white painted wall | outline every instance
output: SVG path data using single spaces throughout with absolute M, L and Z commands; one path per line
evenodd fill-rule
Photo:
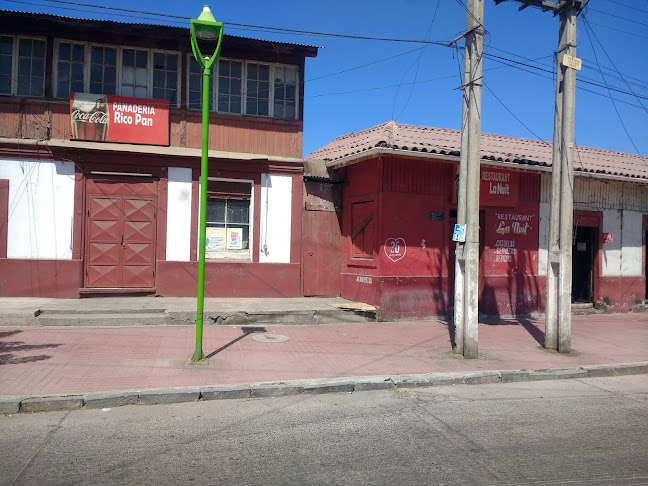
M 290 263 L 291 238 L 292 187 L 292 176 L 262 174 L 261 183 L 261 215 L 260 262 Z
M 168 175 L 167 229 L 166 252 L 166 261 L 190 261 L 191 218 L 192 190 L 192 170 L 187 168 L 168 168 Z
M 642 252 L 642 245 L 643 235 L 642 222 L 644 213 L 635 211 L 625 210 L 623 214 L 621 234 L 623 245 L 621 252 L 621 276 L 641 276 L 643 259 Z
M 613 233 L 613 243 L 604 244 L 602 240 L 602 235 L 600 235 L 602 262 L 602 276 L 621 276 L 621 245 L 623 244 L 621 230 L 621 210 L 604 210 L 603 213 L 602 233 Z M 642 228 L 640 224 L 639 231 Z
M 74 207 L 75 168 L 72 162 L 49 162 L 0 159 L 0 179 L 9 179 L 8 233 L 7 258 L 46 259 L 72 259 L 72 239 Z

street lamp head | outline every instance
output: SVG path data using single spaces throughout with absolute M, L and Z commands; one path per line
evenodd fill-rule
M 194 56 L 202 68 L 210 68 L 219 55 L 222 41 L 223 31 L 223 23 L 216 21 L 211 11 L 209 6 L 205 5 L 198 19 L 191 19 L 191 40 Z M 209 47 L 209 52 L 203 53 L 198 43 L 199 39 L 201 41 L 211 41 L 210 45 L 202 46 Z
M 197 20 L 196 25 L 196 35 L 199 39 L 204 40 L 213 40 L 218 37 L 218 33 L 215 29 L 211 28 L 213 24 L 214 25 L 218 24 L 215 19 L 208 5 L 204 5 L 203 10 Z

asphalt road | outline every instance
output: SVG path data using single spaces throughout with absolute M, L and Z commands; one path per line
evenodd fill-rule
M 624 377 L 443 387 L 264 399 L 214 401 L 155 406 L 131 406 L 109 409 L 0 416 L 0 485 L 216 484 L 221 485 L 418 485 L 427 484 L 648 485 L 648 374 Z

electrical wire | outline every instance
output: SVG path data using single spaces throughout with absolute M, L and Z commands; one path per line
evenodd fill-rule
M 514 114 L 494 92 L 482 79 L 482 85 L 487 89 L 509 114 L 515 118 L 523 127 L 539 140 L 542 142 L 548 143 L 539 136 L 532 130 L 519 118 Z
M 598 10 L 594 8 L 588 7 L 589 11 L 598 13 L 629 22 L 638 24 L 644 26 L 648 27 L 648 23 L 646 23 L 631 19 L 615 15 L 604 11 Z
M 643 13 L 648 14 L 648 10 L 644 10 L 619 2 L 615 0 L 608 0 L 609 2 L 614 3 L 621 6 L 638 11 Z
M 623 77 L 617 68 L 612 59 L 607 52 L 591 27 L 589 26 L 587 18 L 583 16 L 584 25 L 585 25 L 589 40 L 593 50 L 597 64 L 598 66 L 598 58 L 595 51 L 594 46 L 591 40 L 590 34 L 594 38 L 612 66 L 621 79 L 626 85 L 631 93 L 635 96 L 635 97 L 643 107 L 643 104 L 639 98 L 634 92 L 629 84 Z
M 398 94 L 400 90 L 400 84 L 396 91 L 392 107 L 392 120 L 397 121 L 404 112 L 410 102 L 411 98 L 419 72 L 420 63 L 424 50 L 427 46 L 421 46 L 415 63 L 410 66 L 401 79 L 401 85 L 409 71 L 416 63 L 416 68 L 414 76 L 414 80 L 410 87 L 410 91 L 406 101 L 398 116 L 394 117 L 395 110 Z M 440 0 L 437 0 L 435 9 L 424 39 L 428 39 L 431 33 L 432 27 L 436 18 L 438 10 L 440 4 Z
M 424 44 L 446 46 L 448 42 L 414 39 L 405 39 L 354 35 L 320 32 L 276 27 L 262 26 L 230 22 L 226 22 L 228 27 L 233 26 L 256 29 L 267 32 L 277 32 L 291 34 L 302 34 L 311 36 L 315 36 L 361 40 Z M 123 8 L 102 6 L 84 3 L 59 0 L 44 0 L 45 2 L 58 3 L 120 12 L 148 15 L 172 19 L 183 19 L 187 24 L 190 18 L 168 14 L 163 14 Z M 132 18 L 132 15 L 121 15 L 112 13 L 116 16 Z M 19 3 L 28 3 L 20 0 L 4 0 Z M 29 3 L 29 4 L 38 5 L 38 4 Z M 40 6 L 46 6 L 41 4 Z
M 638 154 L 641 155 L 639 150 L 627 129 L 619 112 L 615 102 L 612 101 L 613 106 L 618 118 L 621 125 L 626 134 L 626 135 Z M 598 65 L 598 57 L 593 43 L 591 39 L 590 31 L 591 29 L 588 24 L 586 17 L 583 17 L 584 23 L 588 37 L 590 43 L 597 63 Z M 604 76 L 602 75 L 603 82 L 605 83 L 607 88 L 607 83 Z M 637 98 L 640 104 L 642 102 Z M 608 90 L 609 93 L 609 87 Z

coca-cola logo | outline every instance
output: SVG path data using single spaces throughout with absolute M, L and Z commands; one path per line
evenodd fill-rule
M 103 124 L 108 124 L 108 115 L 106 112 L 96 111 L 88 113 L 77 109 L 72 111 L 72 119 L 88 123 Z

